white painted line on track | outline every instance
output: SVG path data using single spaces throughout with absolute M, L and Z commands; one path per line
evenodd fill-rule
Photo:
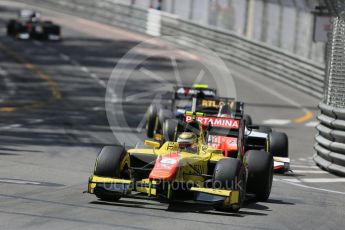
M 6 100 L 9 96 L 13 96 L 15 94 L 17 87 L 15 83 L 11 80 L 7 71 L 0 67 L 0 76 L 4 78 L 3 79 L 5 85 L 8 90 L 8 94 L 6 94 L 2 99 L 1 97 L 0 102 L 2 102 Z
M 72 59 L 69 61 L 74 65 L 79 67 L 80 66 L 79 62 L 76 61 Z
M 94 73 L 92 73 L 89 75 L 93 78 L 98 80 L 98 76 Z
M 0 75 L 3 76 L 7 76 L 8 74 L 5 70 L 0 67 Z
M 45 49 L 48 50 L 50 52 L 55 52 L 57 51 L 53 48 L 49 47 Z
M 91 72 L 89 68 L 85 66 L 83 66 L 77 61 L 71 58 L 68 55 L 61 53 L 59 55 L 63 60 L 68 61 L 74 65 L 80 68 L 81 70 L 82 71 L 89 74 L 89 76 L 97 81 L 99 85 L 100 85 L 105 88 L 107 87 L 107 83 L 98 77 L 97 74 Z M 111 93 L 113 94 L 112 91 Z
M 316 127 L 319 123 L 319 121 L 311 121 L 307 123 L 304 125 L 307 127 Z
M 34 44 L 38 46 L 42 46 L 44 45 L 40 42 L 36 40 L 32 42 L 34 43 Z
M 36 119 L 31 121 L 30 120 L 29 124 L 35 124 L 39 123 L 44 122 L 44 119 Z
M 328 172 L 320 170 L 293 170 L 293 173 L 297 173 L 310 174 L 328 174 Z
M 84 72 L 89 73 L 90 71 L 87 67 L 83 66 L 82 65 L 81 70 Z
M 92 110 L 95 111 L 101 111 L 106 110 L 102 107 L 93 107 Z
M 10 125 L 7 127 L 12 128 L 18 128 L 22 126 L 22 124 L 12 124 L 14 125 Z
M 290 179 L 281 179 L 282 181 L 289 182 L 297 183 L 301 183 L 302 182 L 298 179 L 294 178 Z
M 298 158 L 298 161 L 308 161 L 308 159 L 304 158 Z
M 105 88 L 106 88 L 106 83 L 102 80 L 98 80 L 98 83 Z
M 61 58 L 65 61 L 70 61 L 71 60 L 69 56 L 64 54 L 61 54 L 59 55 L 60 57 Z
M 30 181 L 20 180 L 4 179 L 0 179 L 0 183 L 4 183 L 19 184 L 35 185 L 39 185 L 42 183 Z
M 345 192 L 344 192 L 333 190 L 326 189 L 315 187 L 310 186 L 302 184 L 299 182 L 295 183 L 295 182 L 288 181 L 281 179 L 274 178 L 274 181 L 285 183 L 291 185 L 298 187 L 299 187 L 315 190 L 325 192 L 332 193 L 336 194 L 345 195 Z
M 140 133 L 141 133 L 146 124 L 146 116 L 144 116 L 143 119 L 142 118 L 139 124 L 136 129 L 137 132 Z
M 36 124 L 41 123 L 45 121 L 44 119 L 35 119 L 33 120 L 32 120 L 26 123 L 18 124 L 13 124 L 5 126 L 0 127 L 0 130 L 7 130 L 15 128 L 19 128 L 25 126 L 27 124 Z
M 110 128 L 115 131 L 122 132 L 135 132 L 136 130 L 136 128 L 128 127 L 120 127 L 116 126 L 115 128 L 115 126 L 111 126 Z
M 291 165 L 292 170 L 294 168 L 304 168 L 315 169 L 319 169 L 319 167 L 312 165 L 293 165 L 295 164 Z
M 236 72 L 236 75 L 241 77 L 240 78 L 240 79 L 249 83 L 257 88 L 260 88 L 268 93 L 293 106 L 300 109 L 304 112 L 309 112 L 309 110 L 302 105 L 296 101 L 287 97 L 279 92 L 266 85 L 262 83 L 258 80 L 254 81 L 253 78 L 251 78 L 240 73 L 236 71 L 232 70 L 232 72 Z
M 271 125 L 286 125 L 292 122 L 290 121 L 292 120 L 280 119 L 270 119 L 262 121 L 262 124 Z
M 281 180 L 295 183 L 343 183 L 345 182 L 345 178 L 302 178 L 298 179 L 292 178 L 294 179 L 283 179 Z
M 301 179 L 302 182 L 309 183 L 345 183 L 345 178 L 304 178 L 306 179 Z

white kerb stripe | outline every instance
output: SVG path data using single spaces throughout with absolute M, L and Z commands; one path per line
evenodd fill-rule
M 313 174 L 328 174 L 328 172 L 319 170 L 293 170 L 294 173 L 298 173 Z
M 345 178 L 305 178 L 303 179 L 281 179 L 284 181 L 296 183 L 302 183 L 300 182 L 311 183 L 345 183 Z
M 285 125 L 291 123 L 291 120 L 279 119 L 270 119 L 262 121 L 262 124 L 277 125 Z

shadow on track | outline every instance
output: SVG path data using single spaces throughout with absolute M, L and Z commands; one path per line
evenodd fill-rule
M 159 210 L 170 212 L 179 212 L 207 214 L 212 215 L 231 216 L 235 217 L 256 216 L 265 216 L 270 215 L 266 212 L 271 212 L 271 209 L 264 205 L 266 203 L 272 204 L 290 205 L 294 205 L 294 203 L 288 202 L 282 200 L 272 199 L 267 200 L 269 201 L 259 203 L 253 198 L 246 200 L 244 206 L 238 213 L 224 212 L 215 211 L 212 205 L 205 205 L 196 203 L 178 202 L 171 204 L 155 202 L 150 201 L 139 198 L 139 202 L 137 199 L 131 199 L 121 200 L 117 202 L 107 202 L 99 200 L 90 202 L 90 204 L 104 205 L 109 206 L 118 206 L 132 208 Z

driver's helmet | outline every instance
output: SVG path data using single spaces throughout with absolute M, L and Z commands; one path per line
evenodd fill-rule
M 183 132 L 178 136 L 177 141 L 179 144 L 179 148 L 183 149 L 190 148 L 194 147 L 196 145 L 197 141 L 197 135 L 195 133 L 191 132 Z

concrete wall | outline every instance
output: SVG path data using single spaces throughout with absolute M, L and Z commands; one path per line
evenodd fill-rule
M 312 37 L 314 17 L 311 12 L 317 4 L 319 0 L 162 0 L 162 10 L 171 13 L 175 14 L 184 19 L 190 20 L 205 25 L 209 25 L 226 30 L 233 31 L 241 35 L 245 35 L 254 40 L 261 41 L 273 46 L 278 47 L 295 54 L 323 64 L 324 62 L 325 44 L 313 42 Z M 156 8 L 159 0 L 113 0 L 118 3 L 133 4 L 141 8 L 146 9 L 150 7 Z M 248 15 L 248 1 L 254 1 L 254 6 L 253 15 Z M 247 18 L 252 18 L 253 20 L 249 22 Z

